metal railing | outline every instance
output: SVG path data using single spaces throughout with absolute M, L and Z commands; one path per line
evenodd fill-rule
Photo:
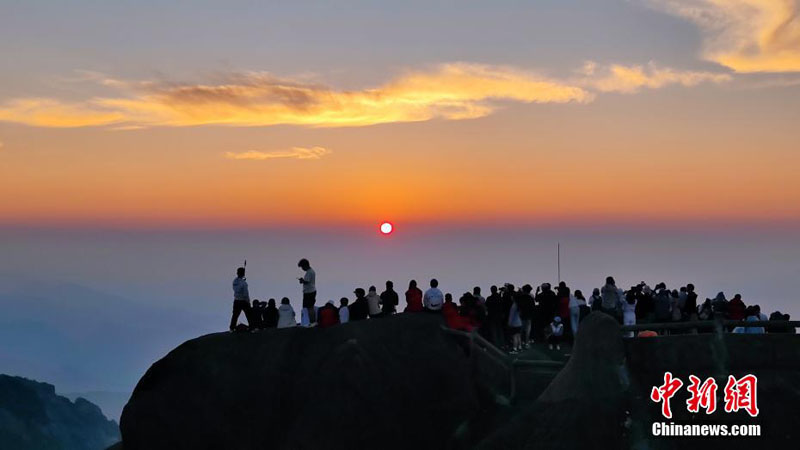
M 725 333 L 727 328 L 737 327 L 752 328 L 764 328 L 769 333 L 786 333 L 786 331 L 768 331 L 771 330 L 786 330 L 800 328 L 800 321 L 750 321 L 728 320 L 709 320 L 701 321 L 674 322 L 648 323 L 629 325 L 623 325 L 621 328 L 622 332 L 633 332 L 649 330 L 654 331 L 677 330 L 697 330 L 698 332 L 711 330 L 712 333 L 721 334 Z
M 512 357 L 479 334 L 476 330 L 468 332 L 452 329 L 442 324 L 442 330 L 452 335 L 467 339 L 469 344 L 469 357 L 473 359 L 478 349 L 499 367 L 506 372 L 509 382 L 509 393 L 508 398 L 510 402 L 513 402 L 517 394 L 517 379 L 516 368 L 541 368 L 556 369 L 560 370 L 565 364 L 564 362 L 543 360 L 533 360 L 521 359 Z

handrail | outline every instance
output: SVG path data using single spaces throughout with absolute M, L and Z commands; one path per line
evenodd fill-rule
M 624 332 L 634 331 L 653 330 L 695 329 L 696 328 L 713 329 L 717 330 L 726 327 L 759 327 L 783 329 L 800 327 L 800 321 L 765 321 L 711 320 L 699 321 L 649 323 L 630 325 L 623 325 L 620 329 Z
M 516 395 L 517 386 L 516 377 L 516 369 L 519 367 L 534 367 L 560 369 L 566 364 L 560 361 L 530 360 L 513 358 L 482 336 L 475 330 L 468 332 L 457 330 L 441 325 L 442 330 L 453 335 L 460 336 L 468 339 L 470 343 L 470 357 L 472 357 L 474 351 L 474 347 L 478 347 L 486 351 L 486 355 L 504 369 L 509 377 L 509 400 L 513 402 Z

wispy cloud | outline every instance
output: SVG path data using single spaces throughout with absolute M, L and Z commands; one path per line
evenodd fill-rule
M 83 74 L 82 80 L 93 81 L 120 91 L 120 96 L 91 98 L 81 102 L 69 103 L 55 99 L 27 98 L 12 100 L 0 106 L 0 120 L 45 127 L 113 126 L 117 131 L 152 126 L 190 126 L 203 125 L 266 126 L 284 124 L 318 127 L 342 127 L 431 120 L 435 119 L 458 120 L 478 118 L 492 114 L 505 102 L 530 103 L 587 103 L 592 101 L 598 92 L 636 92 L 642 88 L 657 88 L 671 84 L 691 86 L 704 81 L 725 81 L 730 76 L 700 72 L 683 72 L 649 65 L 645 67 L 613 65 L 598 69 L 595 64 L 578 79 L 555 79 L 513 67 L 466 63 L 449 63 L 427 70 L 409 71 L 377 87 L 358 90 L 338 90 L 324 85 L 276 77 L 260 72 L 227 75 L 224 80 L 213 84 L 171 83 L 149 81 L 125 82 L 94 73 Z
M 760 72 L 800 72 L 800 1 L 796 0 L 644 0 L 650 4 L 667 12 L 690 20 L 698 25 L 704 33 L 704 44 L 703 57 L 743 73 Z
M 730 81 L 732 77 L 728 74 L 697 71 L 682 71 L 669 68 L 662 68 L 651 62 L 645 66 L 639 65 L 622 65 L 616 64 L 600 67 L 595 63 L 590 61 L 585 64 L 581 72 L 584 77 L 576 83 L 601 92 L 635 93 L 643 89 L 656 89 L 671 85 L 678 85 L 686 87 L 694 86 L 704 82 L 719 83 Z
M 305 147 L 293 147 L 286 150 L 263 151 L 229 152 L 225 153 L 225 157 L 229 159 L 242 160 L 266 160 L 284 158 L 307 160 L 317 160 L 331 153 L 330 149 L 319 147 L 303 148 Z

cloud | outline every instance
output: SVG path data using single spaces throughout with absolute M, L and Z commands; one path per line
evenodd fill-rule
M 225 81 L 214 84 L 140 82 L 128 83 L 95 74 L 85 77 L 119 89 L 126 95 L 93 98 L 77 103 L 68 103 L 53 99 L 17 99 L 0 106 L 0 120 L 38 126 L 62 127 L 116 125 L 160 126 L 188 126 L 209 124 L 243 126 L 264 126 L 286 124 L 325 127 L 360 126 L 386 123 L 424 121 L 437 118 L 455 120 L 483 117 L 492 113 L 499 107 L 498 101 L 511 101 L 525 103 L 559 103 L 592 101 L 592 94 L 579 87 L 509 67 L 457 63 L 441 65 L 427 71 L 411 71 L 378 87 L 351 91 L 334 89 L 323 85 L 278 78 L 266 73 L 250 73 L 229 75 Z
M 124 112 L 106 108 L 92 101 L 81 103 L 65 103 L 57 99 L 39 98 L 25 98 L 12 100 L 0 106 L 0 121 L 5 121 L 43 127 L 75 127 L 108 125 L 126 121 L 128 118 Z
M 317 160 L 331 153 L 331 150 L 321 147 L 313 147 L 309 148 L 299 147 L 293 147 L 287 150 L 265 151 L 249 151 L 237 153 L 231 152 L 225 153 L 225 157 L 229 159 L 242 160 L 265 160 L 282 158 L 286 158 L 306 160 Z
M 200 125 L 267 126 L 283 124 L 317 127 L 342 127 L 424 121 L 435 119 L 456 120 L 480 118 L 492 114 L 505 103 L 587 103 L 593 101 L 597 92 L 636 92 L 642 88 L 657 88 L 672 84 L 691 86 L 704 81 L 726 81 L 729 75 L 700 72 L 683 72 L 649 65 L 645 67 L 613 65 L 598 69 L 596 64 L 587 65 L 579 79 L 554 79 L 513 67 L 466 63 L 441 64 L 429 70 L 409 71 L 377 87 L 357 90 L 338 90 L 325 85 L 277 77 L 261 72 L 230 74 L 215 83 L 207 84 L 142 81 L 126 82 L 94 73 L 83 74 L 81 80 L 94 81 L 106 88 L 114 88 L 121 95 L 91 98 L 81 102 L 69 103 L 53 99 L 16 99 L 0 105 L 0 120 L 44 127 L 108 126 L 118 131 L 154 126 L 196 126 Z
M 639 65 L 624 65 L 614 64 L 601 68 L 594 62 L 586 63 L 581 71 L 583 78 L 576 83 L 600 92 L 637 93 L 643 88 L 656 89 L 671 85 L 677 85 L 689 87 L 705 82 L 720 83 L 730 81 L 732 77 L 728 74 L 715 73 L 696 71 L 681 71 L 669 68 L 661 68 L 652 62 L 645 66 Z
M 800 72 L 800 0 L 644 0 L 648 3 L 664 11 L 690 20 L 700 27 L 704 34 L 703 57 L 742 73 L 765 72 Z

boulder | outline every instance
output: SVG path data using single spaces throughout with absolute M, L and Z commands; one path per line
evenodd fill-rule
M 479 405 L 470 376 L 469 360 L 457 341 L 441 331 L 441 317 L 418 313 L 352 323 L 324 329 L 310 328 L 273 329 L 250 333 L 216 333 L 188 341 L 151 366 L 139 382 L 121 416 L 122 437 L 125 450 L 192 449 L 371 449 L 446 448 L 452 441 L 457 429 L 477 413 Z

